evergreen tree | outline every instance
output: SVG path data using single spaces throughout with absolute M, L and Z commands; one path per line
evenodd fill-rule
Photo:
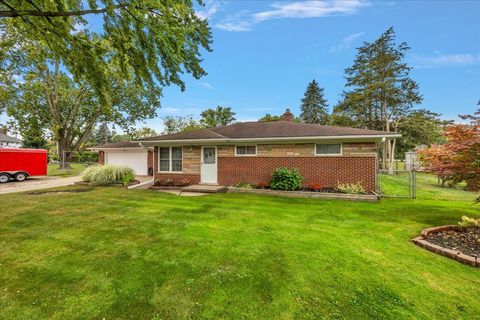
M 301 112 L 300 117 L 303 122 L 309 123 L 324 124 L 322 125 L 328 124 L 330 120 L 327 110 L 328 105 L 327 101 L 324 97 L 324 89 L 320 88 L 316 80 L 312 80 L 308 85 L 303 98 L 301 100 Z

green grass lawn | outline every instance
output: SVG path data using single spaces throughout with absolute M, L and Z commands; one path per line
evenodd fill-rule
M 47 168 L 47 175 L 50 176 L 55 176 L 66 177 L 78 175 L 85 169 L 84 165 L 80 163 L 71 163 L 71 168 L 69 169 L 61 169 L 58 164 L 49 164 Z
M 435 189 L 434 185 L 426 184 L 436 192 L 426 191 L 424 199 L 385 199 L 378 203 L 368 203 L 287 198 L 236 194 L 221 194 L 202 197 L 179 197 L 149 190 L 128 190 L 117 188 L 97 188 L 90 192 L 36 195 L 12 194 L 2 196 L 2 209 L 0 213 L 0 318 L 10 319 L 245 319 L 474 319 L 480 316 L 480 270 L 434 254 L 412 244 L 410 240 L 426 227 L 456 223 L 462 215 L 480 217 L 480 205 L 472 204 L 469 193 L 458 197 L 459 190 Z M 447 194 L 457 201 L 447 200 Z

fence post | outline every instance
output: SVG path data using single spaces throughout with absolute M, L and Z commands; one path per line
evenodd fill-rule
M 416 172 L 414 168 L 411 172 L 411 179 L 412 179 L 411 183 L 412 193 L 411 191 L 412 197 L 412 199 L 416 199 Z

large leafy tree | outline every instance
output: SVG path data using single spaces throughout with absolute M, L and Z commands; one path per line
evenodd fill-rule
M 351 118 L 357 127 L 382 130 L 389 132 L 397 131 L 400 124 L 409 114 L 415 105 L 422 101 L 422 97 L 419 93 L 418 84 L 409 77 L 411 67 L 404 62 L 405 55 L 409 48 L 406 43 L 396 44 L 396 37 L 394 29 L 390 28 L 372 43 L 366 42 L 359 48 L 353 65 L 345 70 L 348 90 L 343 93 L 343 99 L 334 109 L 334 115 L 340 119 L 344 116 Z M 383 168 L 393 168 L 396 140 L 387 140 L 382 151 L 382 162 Z
M 156 90 L 160 87 L 173 84 L 179 86 L 183 90 L 185 85 L 180 76 L 184 72 L 191 73 L 195 79 L 207 74 L 200 64 L 201 60 L 200 49 L 210 50 L 211 33 L 207 22 L 195 14 L 193 0 L 130 0 L 126 1 L 114 0 L 58 0 L 54 1 L 34 0 L 1 0 L 0 5 L 0 33 L 15 33 L 19 41 L 23 39 L 35 41 L 41 46 L 49 46 L 52 60 L 62 60 L 62 65 L 74 79 L 82 78 L 97 95 L 99 102 L 103 104 L 110 103 L 115 90 L 109 78 L 111 68 L 117 69 L 123 79 Z M 100 18 L 101 26 L 91 23 L 92 19 L 86 19 L 87 15 Z M 17 41 L 12 41 L 14 46 L 18 45 Z
M 202 128 L 202 126 L 194 119 L 192 115 L 186 116 L 167 116 L 163 118 L 162 117 L 164 128 L 163 134 L 169 134 L 186 131 L 189 131 Z
M 117 134 L 113 135 L 112 140 L 114 142 L 118 142 L 129 141 L 137 139 L 151 137 L 157 135 L 156 131 L 154 129 L 144 126 L 142 127 L 137 129 L 137 128 L 129 130 L 126 132 L 122 134 Z
M 329 115 L 327 110 L 328 106 L 327 101 L 324 97 L 324 89 L 319 87 L 319 86 L 315 79 L 308 84 L 304 96 L 301 100 L 301 112 L 300 117 L 302 121 L 308 123 L 321 124 L 325 125 L 330 122 Z
M 212 128 L 222 126 L 228 125 L 236 120 L 235 116 L 235 112 L 232 111 L 230 107 L 217 106 L 215 109 L 211 108 L 205 110 L 201 112 L 200 124 L 208 128 Z

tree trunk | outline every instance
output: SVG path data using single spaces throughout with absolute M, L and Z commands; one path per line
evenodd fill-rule
M 60 160 L 60 164 L 59 168 L 62 169 L 71 169 L 70 162 L 72 161 L 73 155 L 73 154 L 70 149 L 70 144 L 68 140 L 65 136 L 65 129 L 62 128 L 58 130 L 57 142 L 58 150 L 58 155 Z

